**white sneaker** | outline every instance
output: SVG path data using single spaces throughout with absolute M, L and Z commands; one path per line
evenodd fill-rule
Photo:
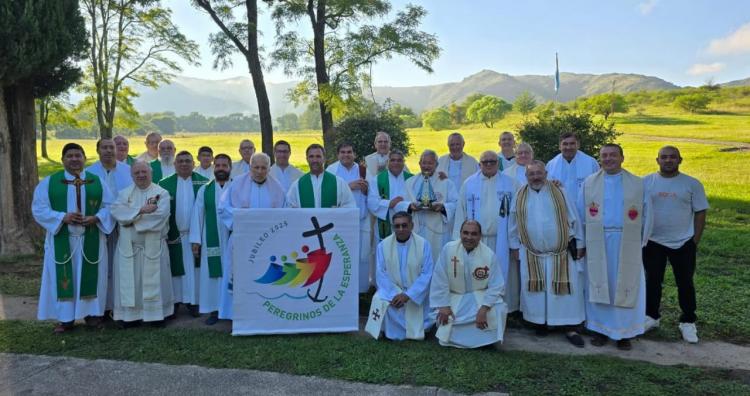
M 644 333 L 654 329 L 658 328 L 660 324 L 660 319 L 654 319 L 646 314 L 646 319 L 644 325 Z
M 689 343 L 698 343 L 697 329 L 694 323 L 680 323 L 679 326 L 682 336 L 685 341 Z

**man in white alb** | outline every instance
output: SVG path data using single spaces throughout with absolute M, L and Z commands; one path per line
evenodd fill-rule
M 285 192 L 287 192 L 292 183 L 304 174 L 304 173 L 289 163 L 289 159 L 291 154 L 291 146 L 286 140 L 278 140 L 274 146 L 274 154 L 275 162 L 269 171 L 270 176 L 276 179 L 282 186 Z

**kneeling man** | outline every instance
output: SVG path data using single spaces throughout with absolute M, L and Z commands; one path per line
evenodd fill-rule
M 503 300 L 504 288 L 504 280 L 498 266 L 498 261 L 492 250 L 481 241 L 481 226 L 476 220 L 465 220 L 460 228 L 460 240 L 450 242 L 445 245 L 435 268 L 430 289 L 430 306 L 439 310 L 437 314 L 438 329 L 436 335 L 441 345 L 462 348 L 475 348 L 495 343 L 503 340 L 507 308 Z
M 433 269 L 430 243 L 412 231 L 414 226 L 411 215 L 402 211 L 393 216 L 393 227 L 394 233 L 378 244 L 376 255 L 377 263 L 376 275 L 377 291 L 373 297 L 366 330 L 377 339 L 385 324 L 385 337 L 394 340 L 413 339 L 420 340 L 424 339 L 424 334 L 434 323 L 434 319 L 430 312 L 428 301 L 429 287 Z

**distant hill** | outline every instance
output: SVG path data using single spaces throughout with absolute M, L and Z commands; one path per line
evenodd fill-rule
M 458 82 L 424 86 L 406 87 L 373 87 L 376 100 L 381 102 L 388 98 L 417 112 L 461 101 L 469 95 L 478 92 L 497 96 L 512 102 L 522 91 L 530 91 L 540 102 L 554 99 L 553 79 L 551 75 L 531 75 L 513 76 L 489 70 L 483 70 Z M 141 96 L 135 99 L 135 106 L 141 112 L 156 112 L 171 111 L 179 115 L 187 114 L 194 111 L 209 115 L 223 115 L 236 112 L 243 113 L 258 113 L 250 77 L 242 77 L 220 80 L 212 80 L 184 77 L 176 77 L 172 83 L 153 90 L 141 90 Z M 569 101 L 581 96 L 587 96 L 611 91 L 613 80 L 615 92 L 625 93 L 642 90 L 666 90 L 680 88 L 671 83 L 656 77 L 634 74 L 622 74 L 614 73 L 598 75 L 590 74 L 560 73 L 561 84 L 558 100 Z M 279 83 L 267 83 L 272 114 L 276 117 L 287 112 L 301 112 L 303 108 L 297 108 L 285 97 L 288 91 L 296 82 Z
M 750 77 L 745 79 L 730 81 L 719 85 L 729 87 L 750 86 Z

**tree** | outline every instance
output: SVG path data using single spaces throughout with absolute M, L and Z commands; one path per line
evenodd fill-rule
M 401 119 L 403 127 L 406 128 L 419 128 L 422 124 L 420 117 L 414 113 L 414 112 L 411 108 L 395 103 L 387 109 L 388 113 L 395 115 L 400 119 Z
M 535 120 L 524 120 L 519 128 L 519 133 L 523 141 L 531 145 L 534 149 L 534 158 L 547 162 L 559 153 L 559 134 L 564 131 L 571 131 L 577 134 L 581 142 L 580 150 L 597 158 L 600 147 L 606 143 L 613 143 L 620 133 L 615 130 L 613 122 L 595 121 L 592 114 L 586 113 L 576 114 L 565 112 L 554 115 L 550 113 L 539 114 Z
M 161 133 L 166 134 L 172 135 L 176 132 L 177 128 L 177 123 L 176 119 L 173 114 L 168 114 L 158 114 L 151 117 L 148 121 L 156 127 Z
M 30 204 L 34 188 L 38 182 L 35 123 L 35 96 L 44 97 L 54 81 L 72 81 L 67 77 L 81 73 L 75 64 L 84 55 L 86 47 L 84 21 L 80 14 L 78 2 L 74 0 L 17 0 L 4 2 L 0 9 L 0 90 L 0 193 L 0 255 L 30 254 L 35 252 L 35 241 L 43 240 L 41 229 L 34 225 Z
M 694 93 L 692 94 L 687 94 L 679 96 L 673 102 L 675 106 L 683 110 L 693 113 L 706 110 L 711 99 L 708 95 L 701 93 Z
M 310 102 L 306 107 L 302 114 L 298 118 L 300 128 L 305 129 L 320 129 L 322 126 L 319 107 L 318 103 L 314 102 Z
M 424 113 L 422 117 L 423 126 L 435 130 L 442 130 L 447 129 L 451 127 L 451 117 L 449 112 L 444 108 L 438 108 Z
M 532 95 L 527 91 L 523 91 L 515 100 L 513 104 L 513 108 L 520 113 L 526 118 L 536 107 L 537 103 L 533 95 Z
M 76 127 L 78 123 L 72 112 L 72 107 L 66 101 L 68 96 L 64 94 L 55 95 L 51 94 L 36 100 L 38 111 L 37 117 L 40 130 L 41 144 L 41 154 L 43 158 L 50 160 L 47 149 L 48 127 L 55 127 L 55 129 L 66 127 Z
M 89 27 L 89 64 L 86 83 L 81 90 L 92 98 L 96 112 L 96 118 L 102 137 L 112 137 L 118 103 L 119 91 L 126 88 L 128 83 L 154 88 L 163 83 L 168 83 L 173 76 L 173 72 L 182 71 L 176 59 L 181 59 L 191 64 L 196 64 L 200 55 L 198 45 L 184 36 L 172 21 L 170 9 L 161 6 L 161 0 L 82 0 L 84 13 Z
M 220 29 L 221 33 L 214 33 L 209 36 L 209 43 L 215 57 L 214 68 L 225 69 L 232 65 L 231 55 L 237 52 L 241 53 L 245 58 L 252 81 L 258 107 L 260 122 L 262 151 L 267 154 L 273 159 L 273 127 L 270 109 L 270 103 L 264 80 L 263 70 L 260 57 L 260 48 L 258 40 L 258 13 L 257 0 L 218 0 L 214 1 L 206 0 L 194 0 L 194 4 L 203 9 Z M 241 22 L 235 18 L 234 9 L 244 5 L 244 18 Z
M 440 53 L 436 37 L 417 29 L 427 11 L 421 7 L 410 5 L 398 13 L 393 21 L 379 26 L 360 24 L 364 20 L 385 18 L 391 9 L 390 1 L 383 0 L 265 0 L 275 4 L 272 16 L 276 22 L 277 38 L 276 48 L 272 55 L 275 64 L 283 65 L 286 74 L 302 76 L 303 80 L 293 91 L 297 103 L 308 102 L 312 99 L 318 102 L 322 124 L 324 145 L 329 153 L 333 153 L 335 141 L 334 110 L 349 100 L 356 100 L 360 97 L 363 84 L 371 82 L 371 78 L 365 71 L 370 70 L 373 64 L 396 55 L 404 56 L 422 70 L 432 72 L 432 63 Z M 286 30 L 300 19 L 308 19 L 312 29 L 312 40 L 293 30 Z
M 467 108 L 466 113 L 467 119 L 472 122 L 483 123 L 486 127 L 491 128 L 495 125 L 493 124 L 501 119 L 512 109 L 512 105 L 497 97 L 486 95 L 475 101 Z
M 583 109 L 592 113 L 602 115 L 606 121 L 610 115 L 617 112 L 621 113 L 625 113 L 629 110 L 627 102 L 623 96 L 619 94 L 609 93 L 592 96 L 585 100 L 582 104 Z
M 409 136 L 404 129 L 399 118 L 395 115 L 387 112 L 378 110 L 373 112 L 352 114 L 343 118 L 337 125 L 338 134 L 335 143 L 336 146 L 341 143 L 346 142 L 353 145 L 354 150 L 360 161 L 363 161 L 366 155 L 373 151 L 373 142 L 378 131 L 384 131 L 388 133 L 391 139 L 391 145 L 392 149 L 399 149 L 407 155 L 412 151 Z
M 452 125 L 461 125 L 465 123 L 466 119 L 466 107 L 463 105 L 458 105 L 454 102 L 448 106 L 448 110 L 450 114 Z
M 299 125 L 298 116 L 294 113 L 286 113 L 276 119 L 276 123 L 279 129 L 285 131 L 293 131 L 299 129 Z

